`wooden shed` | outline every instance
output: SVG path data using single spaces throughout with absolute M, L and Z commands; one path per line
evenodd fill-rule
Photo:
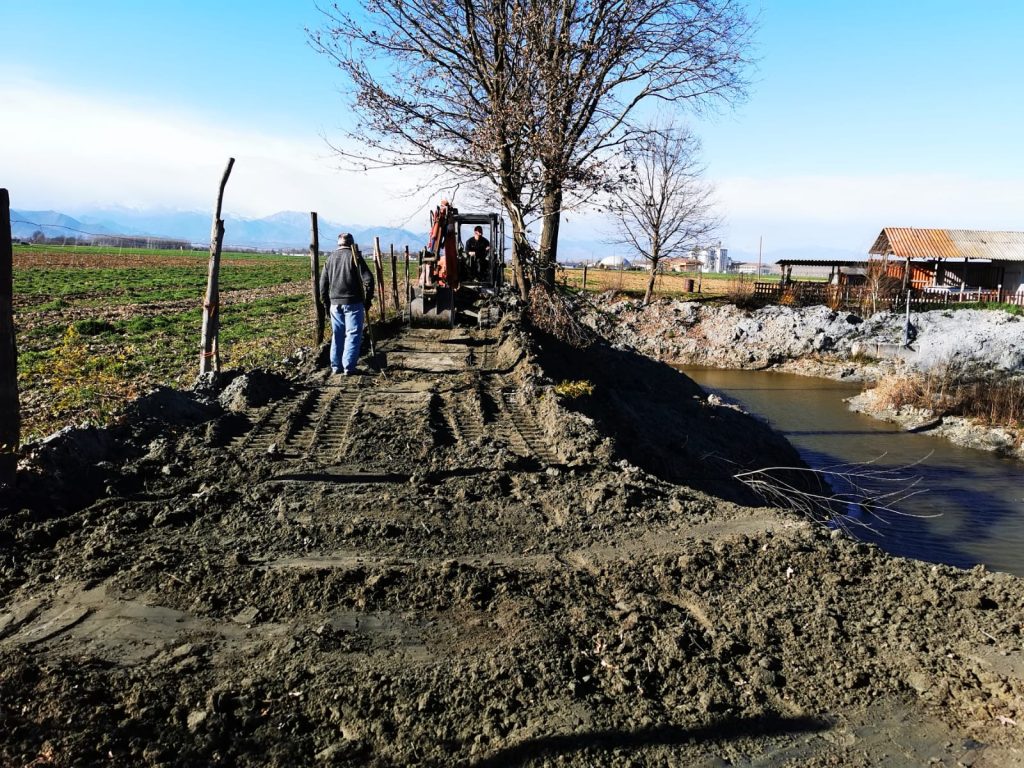
M 888 227 L 882 230 L 869 252 L 874 260 L 885 260 L 888 275 L 901 279 L 904 285 L 925 292 L 949 291 L 996 294 L 995 299 L 1024 301 L 1024 232 Z

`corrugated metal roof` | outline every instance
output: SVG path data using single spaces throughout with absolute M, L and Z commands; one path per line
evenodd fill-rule
M 930 229 L 887 227 L 882 230 L 869 252 L 878 255 L 890 254 L 902 259 L 982 259 L 998 261 L 1024 261 L 1024 232 L 950 229 Z
M 803 266 L 826 267 L 838 266 L 841 267 L 858 267 L 867 266 L 868 262 L 863 260 L 825 259 L 779 259 L 775 263 L 780 266 Z

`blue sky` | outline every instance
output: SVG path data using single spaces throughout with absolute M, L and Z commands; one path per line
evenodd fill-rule
M 94 2 L 0 0 L 0 26 L 6 31 L 0 58 L 0 178 L 17 208 L 77 211 L 92 207 L 208 209 L 227 156 L 238 158 L 224 202 L 228 212 L 255 217 L 283 210 L 318 210 L 322 216 L 355 224 L 407 225 L 420 230 L 427 200 L 404 197 L 416 181 L 406 172 L 363 177 L 337 171 L 325 142 L 342 122 L 341 78 L 330 62 L 307 46 L 304 30 L 323 21 L 312 2 Z M 762 235 L 767 253 L 795 247 L 864 251 L 883 225 L 1022 229 L 1024 214 L 1024 57 L 1018 40 L 1024 27 L 1024 2 L 759 0 L 749 6 L 760 18 L 753 85 L 746 103 L 695 124 L 726 223 L 722 240 L 735 251 L 755 251 Z M 567 237 L 595 226 L 594 217 L 570 213 Z

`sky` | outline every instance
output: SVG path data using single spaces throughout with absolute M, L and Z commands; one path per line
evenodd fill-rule
M 359 174 L 340 170 L 327 142 L 340 140 L 345 118 L 344 81 L 332 62 L 309 47 L 305 30 L 322 26 L 325 19 L 312 2 L 153 0 L 0 0 L 0 26 L 6 33 L 0 52 L 0 186 L 8 188 L 14 209 L 56 210 L 73 215 L 96 208 L 211 210 L 227 157 L 237 158 L 223 201 L 227 214 L 256 218 L 284 210 L 317 211 L 324 218 L 345 223 L 427 229 L 426 210 L 437 202 L 408 194 L 422 180 L 403 170 Z M 737 253 L 756 253 L 761 242 L 766 255 L 792 249 L 865 253 L 884 225 L 1017 230 L 1024 228 L 1024 54 L 1019 38 L 1024 26 L 1024 4 L 1016 0 L 829 0 L 750 0 L 750 13 L 758 18 L 749 96 L 743 103 L 692 120 L 723 219 L 722 243 Z M 604 225 L 594 213 L 568 212 L 563 237 L 590 237 Z

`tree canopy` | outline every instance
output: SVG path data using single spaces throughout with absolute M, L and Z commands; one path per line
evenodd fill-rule
M 335 147 L 341 155 L 362 166 L 437 165 L 454 182 L 484 183 L 511 219 L 517 275 L 522 279 L 525 270 L 546 283 L 553 277 L 562 211 L 624 183 L 622 150 L 647 132 L 642 106 L 651 102 L 685 104 L 699 110 L 715 102 L 728 103 L 743 96 L 751 25 L 738 0 L 553 0 L 360 0 L 359 11 L 328 8 L 324 28 L 310 32 L 311 45 L 331 58 L 347 76 L 356 124 L 349 132 L 359 145 Z M 543 222 L 537 250 L 527 236 L 528 222 L 538 216 Z

